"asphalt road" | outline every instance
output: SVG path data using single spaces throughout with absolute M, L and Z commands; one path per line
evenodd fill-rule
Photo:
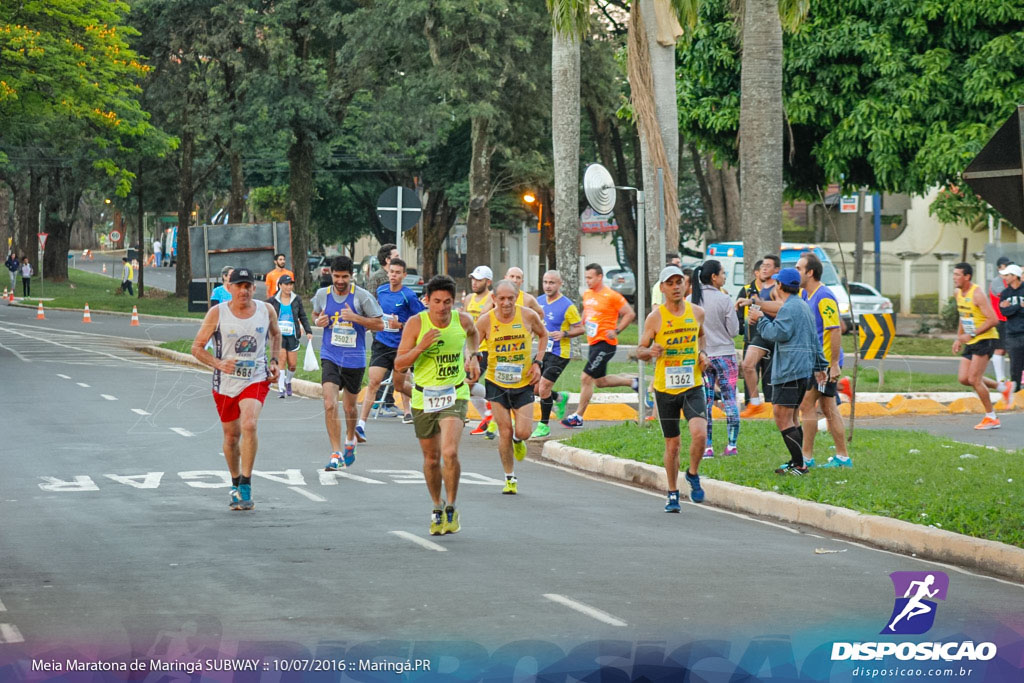
M 268 398 L 262 417 L 252 513 L 229 512 L 220 432 L 206 373 L 162 362 L 123 348 L 121 340 L 84 332 L 73 320 L 25 321 L 22 310 L 0 307 L 0 369 L 7 389 L 0 397 L 5 426 L 0 469 L 0 680 L 25 675 L 28 659 L 64 651 L 183 659 L 207 653 L 269 657 L 422 655 L 439 667 L 463 667 L 436 680 L 471 679 L 469 668 L 504 666 L 527 654 L 541 664 L 571 655 L 592 669 L 606 656 L 639 666 L 647 647 L 661 666 L 666 648 L 711 648 L 705 677 L 725 679 L 738 666 L 757 674 L 820 657 L 834 639 L 874 640 L 894 608 L 890 571 L 947 571 L 952 586 L 928 638 L 1000 640 L 1019 648 L 1024 587 L 704 506 L 685 504 L 681 515 L 665 515 L 662 495 L 574 473 L 531 458 L 517 465 L 521 495 L 500 495 L 502 475 L 494 443 L 465 435 L 461 444 L 463 532 L 440 538 L 427 535 L 430 504 L 420 472 L 422 460 L 410 426 L 390 420 L 372 422 L 353 468 L 336 474 L 321 472 L 329 450 L 319 400 Z M 853 662 L 834 664 L 847 673 Z
M 104 274 L 102 270 L 104 265 L 108 266 L 106 275 L 120 281 L 122 269 L 121 254 L 117 253 L 116 255 L 99 253 L 95 255 L 93 260 L 82 259 L 77 253 L 74 267 L 91 273 Z M 175 288 L 176 269 L 171 267 L 156 267 L 146 266 L 144 270 L 144 286 L 173 292 Z M 256 281 L 256 298 L 265 298 L 266 286 L 263 281 Z M 138 282 L 138 275 L 136 275 L 136 287 Z

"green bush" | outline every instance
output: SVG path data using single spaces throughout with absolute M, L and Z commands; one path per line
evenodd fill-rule
M 901 311 L 901 294 L 883 294 L 892 301 L 893 309 L 893 313 L 899 314 Z
M 944 332 L 957 332 L 959 321 L 959 316 L 955 298 L 951 297 L 943 307 L 941 314 L 941 319 L 939 325 Z
M 915 314 L 934 315 L 938 312 L 938 294 L 922 294 L 913 297 L 911 303 L 911 312 Z

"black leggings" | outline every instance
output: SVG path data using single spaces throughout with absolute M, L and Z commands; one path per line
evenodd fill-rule
M 1022 387 L 1021 376 L 1024 371 L 1024 345 L 1019 346 L 1007 346 L 1007 353 L 1010 357 L 1010 365 L 1009 376 L 1010 380 L 1016 383 L 1015 390 L 1019 391 Z
M 31 278 L 22 277 L 23 291 L 23 297 L 27 297 L 30 296 L 30 286 Z

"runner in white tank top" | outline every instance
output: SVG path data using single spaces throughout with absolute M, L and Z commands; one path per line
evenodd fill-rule
M 228 285 L 232 297 L 230 301 L 211 308 L 204 319 L 191 348 L 192 355 L 206 366 L 213 368 L 213 396 L 223 429 L 223 449 L 232 480 L 229 508 L 233 510 L 252 510 L 254 505 L 251 495 L 251 479 L 257 445 L 256 424 L 271 383 L 279 378 L 278 361 L 282 341 L 276 313 L 268 303 L 252 301 L 254 279 L 250 269 L 240 268 L 232 271 Z M 215 341 L 215 356 L 204 348 L 212 337 Z M 268 339 L 271 356 L 267 361 Z

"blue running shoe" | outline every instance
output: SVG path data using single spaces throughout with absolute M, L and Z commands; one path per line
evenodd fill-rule
M 339 469 L 342 465 L 340 460 L 341 452 L 332 452 L 329 462 L 325 468 L 325 471 L 335 471 Z
M 570 428 L 582 428 L 583 424 L 583 421 L 581 417 L 577 415 L 573 415 L 559 421 L 564 426 Z
M 839 458 L 837 455 L 829 458 L 827 462 L 821 466 L 822 469 L 831 468 L 853 468 L 852 458 L 848 458 L 844 460 Z
M 359 443 L 366 443 L 367 439 L 364 426 L 356 424 L 355 431 L 356 438 Z
M 344 447 L 343 457 L 344 467 L 351 467 L 355 460 L 355 456 L 356 448 L 355 444 L 351 444 Z
M 242 499 L 238 487 L 232 485 L 230 492 L 230 496 L 229 509 L 233 510 L 237 510 L 241 509 L 240 506 Z
M 679 500 L 679 491 L 669 491 L 667 502 L 664 509 L 666 513 L 677 513 L 681 512 L 681 508 Z
M 250 510 L 254 509 L 254 502 L 251 495 L 251 485 L 247 484 L 239 484 L 238 491 L 241 499 L 237 510 Z
M 815 459 L 813 458 L 804 458 L 804 463 L 805 467 L 810 468 L 811 468 L 815 467 Z
M 653 409 L 654 405 L 654 397 L 652 392 L 646 392 L 644 399 L 645 406 L 649 409 Z
M 690 498 L 692 502 L 697 503 L 704 502 L 705 494 L 700 484 L 700 479 L 699 475 L 691 475 L 687 470 L 684 475 L 691 488 Z

